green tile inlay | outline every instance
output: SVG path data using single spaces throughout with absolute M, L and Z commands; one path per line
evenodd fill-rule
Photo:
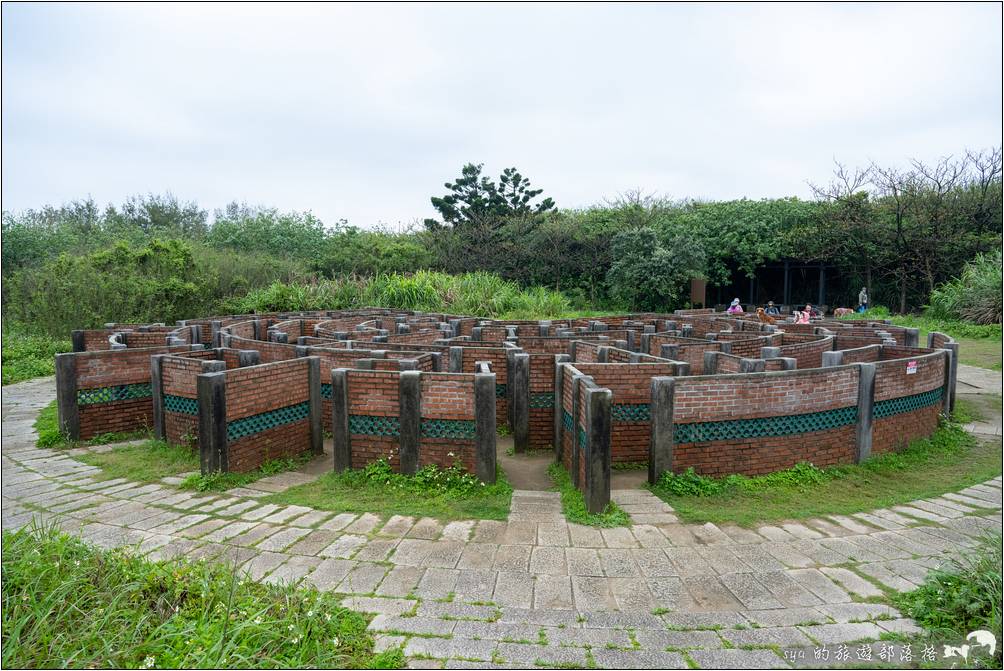
M 93 404 L 152 397 L 151 383 L 136 383 L 131 384 L 85 389 L 78 389 L 77 394 L 77 404 L 82 405 Z
M 307 418 L 309 414 L 309 403 L 305 401 L 301 403 L 284 407 L 235 420 L 227 423 L 227 441 L 234 441 L 270 429 L 302 420 Z
M 555 396 L 553 392 L 548 392 L 546 393 L 530 393 L 529 408 L 533 409 L 554 408 Z
M 167 394 L 164 394 L 164 405 L 166 410 L 173 412 L 194 415 L 198 415 L 199 409 L 199 405 L 197 399 Z
M 674 424 L 674 443 L 711 442 L 715 441 L 793 435 L 837 428 L 857 423 L 857 406 L 842 408 L 798 415 L 694 423 Z
M 574 427 L 574 424 L 572 416 L 566 409 L 562 409 L 562 413 L 563 427 L 566 431 L 573 431 Z
M 496 398 L 505 398 L 507 391 L 507 384 L 495 384 L 495 392 Z
M 349 434 L 384 436 L 396 436 L 400 435 L 400 422 L 398 417 L 359 415 L 349 415 Z
M 586 432 L 583 426 L 579 424 L 578 429 L 578 445 L 580 451 L 584 451 L 586 446 Z
M 612 420 L 619 422 L 649 422 L 651 417 L 649 404 L 612 404 L 611 409 Z
M 939 387 L 926 392 L 898 398 L 875 402 L 873 413 L 875 420 L 895 415 L 914 411 L 940 403 L 943 395 L 943 388 Z
M 333 394 L 333 388 L 332 384 L 328 383 L 321 383 L 320 387 L 321 389 L 321 394 L 322 398 L 330 400 Z
M 476 425 L 474 420 L 421 419 L 421 421 L 421 436 L 425 438 L 440 438 L 470 440 L 474 440 L 476 435 Z

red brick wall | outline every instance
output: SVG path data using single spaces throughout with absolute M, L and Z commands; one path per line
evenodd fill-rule
M 74 354 L 77 389 L 82 390 L 133 384 L 149 384 L 151 377 L 150 357 L 155 354 L 178 352 L 184 347 L 166 347 L 97 351 Z M 152 397 L 147 397 L 103 403 L 79 404 L 80 438 L 86 440 L 105 433 L 138 431 L 152 427 L 153 419 Z
M 226 416 L 228 422 L 303 402 L 309 400 L 308 373 L 309 361 L 301 358 L 267 365 L 252 366 L 226 371 Z M 245 472 L 256 468 L 266 461 L 278 458 L 295 456 L 310 451 L 309 419 L 305 419 L 228 442 L 228 463 L 230 472 Z
M 245 321 L 239 322 L 223 327 L 224 332 L 237 337 L 252 340 L 255 334 L 253 320 L 249 320 Z
M 717 357 L 716 364 L 717 367 L 716 372 L 718 374 L 737 373 L 740 371 L 740 365 L 741 357 L 729 354 L 719 353 Z
M 387 371 L 367 371 L 351 370 L 347 372 L 349 414 L 391 417 L 400 417 L 399 396 L 400 392 L 399 373 Z M 351 434 L 352 468 L 360 468 L 382 457 L 387 457 L 395 470 L 399 470 L 399 436 L 378 436 L 359 434 Z
M 695 422 L 712 422 L 805 414 L 857 405 L 858 371 L 857 367 L 841 367 L 812 371 L 799 371 L 767 376 L 734 375 L 677 378 L 674 400 L 674 422 L 679 425 Z M 733 473 L 756 475 L 789 468 L 802 461 L 808 461 L 820 467 L 853 462 L 856 452 L 855 437 L 856 429 L 853 423 L 840 428 L 786 436 L 675 444 L 673 455 L 673 468 L 677 473 L 691 466 L 699 473 L 717 476 Z
M 554 394 L 555 366 L 555 355 L 551 354 L 531 353 L 529 357 L 529 387 L 532 399 L 534 394 Z M 554 407 L 534 408 L 531 403 L 529 409 L 529 445 L 531 449 L 551 448 L 554 444 Z
M 598 350 L 601 345 L 597 343 L 584 341 L 577 341 L 575 351 L 575 358 L 576 362 L 582 362 L 586 363 L 599 361 L 599 354 Z
M 881 353 L 881 348 L 878 344 L 843 350 L 842 357 L 842 364 L 861 363 L 870 363 L 878 361 Z
M 421 416 L 423 420 L 430 419 L 474 421 L 475 417 L 474 392 L 474 376 L 470 374 L 440 373 L 423 373 L 421 377 Z M 468 471 L 473 472 L 475 467 L 475 440 L 461 439 L 429 438 L 422 436 L 419 442 L 419 450 L 418 463 L 420 468 L 426 465 L 434 464 L 440 467 L 449 467 L 459 460 Z
M 197 400 L 197 376 L 203 373 L 203 360 L 208 357 L 170 356 L 163 358 L 161 362 L 163 393 Z M 164 409 L 164 426 L 167 442 L 179 445 L 196 445 L 198 437 L 198 415 L 190 415 Z M 211 350 L 204 353 L 194 352 L 190 354 L 212 354 Z
M 886 359 L 886 355 L 897 354 L 896 350 L 917 351 L 912 348 L 899 348 L 883 347 L 883 360 L 876 363 L 875 402 L 899 398 L 937 389 L 944 384 L 944 355 L 938 352 L 908 356 L 904 358 Z M 942 408 L 939 403 L 910 412 L 902 413 L 873 421 L 872 453 L 880 453 L 902 448 L 912 440 L 930 435 L 937 428 L 939 414 Z M 907 374 L 908 364 L 911 360 L 917 363 L 916 374 Z
M 795 334 L 783 334 L 782 344 L 780 348 L 780 356 L 796 359 L 798 369 L 819 368 L 822 364 L 822 352 L 831 351 L 833 346 L 833 336 L 818 336 L 816 340 L 802 340 L 806 337 Z
M 257 350 L 260 355 L 260 362 L 264 364 L 298 358 L 297 357 L 296 345 L 256 340 L 246 339 L 238 337 L 233 337 L 230 342 L 232 348 L 239 349 L 250 349 Z
M 672 376 L 675 370 L 675 363 L 646 363 L 644 364 L 576 364 L 576 368 L 581 372 L 592 377 L 598 387 L 609 389 L 612 393 L 612 404 L 649 405 L 651 400 L 651 381 L 652 377 Z M 611 431 L 611 460 L 615 463 L 647 463 L 651 428 L 650 421 L 622 421 L 612 418 Z
M 476 369 L 476 361 L 487 361 L 491 363 L 491 370 L 496 376 L 496 385 L 508 385 L 507 364 L 507 354 L 508 348 L 486 348 L 464 347 L 462 354 L 462 373 L 473 373 Z M 496 426 L 507 426 L 508 408 L 507 398 L 504 394 L 502 397 L 496 397 Z

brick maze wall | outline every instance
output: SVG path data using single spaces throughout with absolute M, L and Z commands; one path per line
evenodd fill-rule
M 421 408 L 422 426 L 419 444 L 419 468 L 431 464 L 447 468 L 458 461 L 470 472 L 474 472 L 475 456 L 475 432 L 474 375 L 439 373 L 423 373 L 421 377 Z
M 553 447 L 554 441 L 554 407 L 555 355 L 551 354 L 532 353 L 528 355 L 530 361 L 529 384 L 530 397 L 529 402 L 529 445 L 531 449 L 540 449 Z
M 911 348 L 883 348 L 883 360 L 876 363 L 875 402 L 875 417 L 873 421 L 872 452 L 879 453 L 899 449 L 905 446 L 912 440 L 930 435 L 937 428 L 939 414 L 942 409 L 941 391 L 944 379 L 944 355 L 939 352 L 915 355 L 907 354 L 905 358 L 886 359 L 887 355 L 894 356 L 907 352 L 924 351 Z M 915 363 L 915 367 L 910 366 L 911 361 Z
M 717 476 L 733 473 L 756 475 L 789 468 L 802 461 L 808 461 L 820 467 L 853 462 L 856 452 L 855 444 L 858 371 L 855 366 L 813 371 L 801 371 L 768 376 L 717 376 L 677 378 L 674 402 L 675 444 L 673 452 L 673 469 L 676 473 L 692 466 L 698 473 Z

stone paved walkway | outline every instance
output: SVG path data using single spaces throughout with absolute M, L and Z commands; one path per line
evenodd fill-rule
M 588 665 L 607 668 L 727 668 L 788 667 L 782 649 L 878 640 L 885 632 L 916 633 L 916 625 L 888 606 L 867 602 L 885 589 L 910 590 L 949 553 L 964 552 L 983 531 L 1001 531 L 1001 479 L 893 508 L 746 529 L 729 525 L 682 525 L 670 507 L 644 490 L 618 490 L 612 495 L 634 519 L 632 528 L 597 529 L 565 522 L 556 492 L 515 491 L 509 521 L 457 521 L 444 524 L 430 518 L 325 512 L 304 507 L 262 504 L 262 487 L 211 495 L 180 490 L 168 483 L 140 484 L 117 479 L 101 481 L 99 470 L 75 460 L 68 452 L 36 448 L 32 424 L 39 410 L 55 397 L 50 377 L 2 388 L 2 527 L 9 530 L 46 519 L 100 547 L 128 547 L 153 559 L 180 557 L 232 562 L 253 579 L 273 582 L 298 580 L 344 594 L 347 607 L 377 614 L 370 625 L 381 647 L 402 645 L 412 667 L 463 668 L 545 665 Z

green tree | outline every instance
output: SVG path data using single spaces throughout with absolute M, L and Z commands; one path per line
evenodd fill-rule
M 645 227 L 619 232 L 611 242 L 613 262 L 607 274 L 607 281 L 613 294 L 630 306 L 632 310 L 666 310 L 677 304 L 684 284 L 692 278 L 702 276 L 705 264 L 705 253 L 700 244 L 690 236 L 674 235 L 662 243 L 653 229 Z
M 429 231 L 447 227 L 461 227 L 467 224 L 489 220 L 500 222 L 512 217 L 524 217 L 542 214 L 555 208 L 552 198 L 545 198 L 537 203 L 532 202 L 543 193 L 543 189 L 532 189 L 529 180 L 521 175 L 516 168 L 507 168 L 500 174 L 498 185 L 490 178 L 482 175 L 483 164 L 469 163 L 462 167 L 461 175 L 455 182 L 443 184 L 450 192 L 441 197 L 432 197 L 431 202 L 442 218 L 442 222 L 428 218 L 424 222 Z

